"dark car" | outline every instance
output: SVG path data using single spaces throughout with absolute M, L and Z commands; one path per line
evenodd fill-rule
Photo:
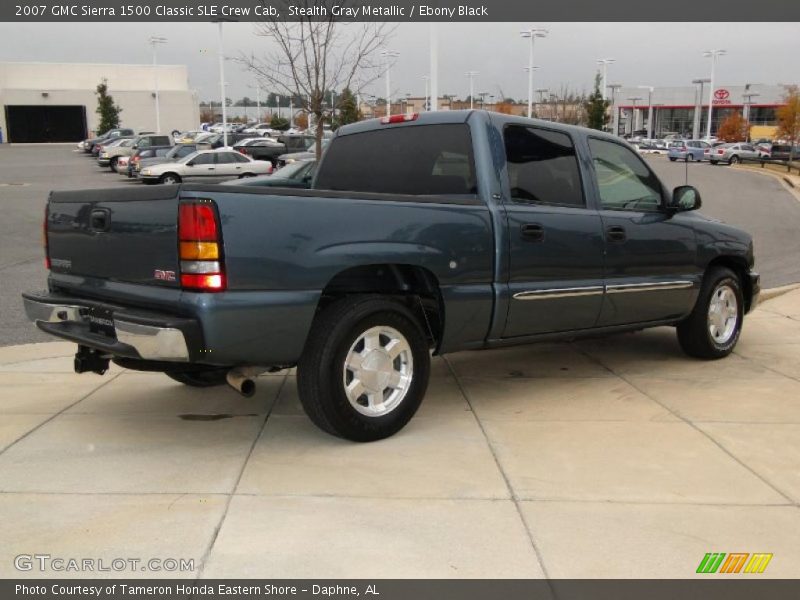
M 361 442 L 389 437 L 405 426 L 419 408 L 427 388 L 432 355 L 633 331 L 660 326 L 675 326 L 680 347 L 691 357 L 718 360 L 731 354 L 739 339 L 745 316 L 756 304 L 760 289 L 750 234 L 699 214 L 700 192 L 687 184 L 669 190 L 635 149 L 615 136 L 590 129 L 484 111 L 443 111 L 398 115 L 339 127 L 318 166 L 311 189 L 190 184 L 51 192 L 43 226 L 49 290 L 23 294 L 26 314 L 42 331 L 77 344 L 75 371 L 105 373 L 111 360 L 128 370 L 160 371 L 189 386 L 205 387 L 227 383 L 244 394 L 253 394 L 257 374 L 296 366 L 298 398 L 311 420 L 326 432 Z M 665 359 L 652 376 L 672 377 L 671 362 Z
M 268 160 L 277 166 L 279 157 L 284 154 L 306 152 L 315 144 L 315 138 L 311 136 L 299 135 L 282 135 L 275 139 L 266 139 L 260 142 L 255 142 L 242 148 L 242 152 L 257 160 Z
M 317 163 L 313 160 L 301 160 L 288 165 L 282 168 L 271 175 L 253 177 L 233 180 L 222 183 L 222 185 L 269 187 L 273 187 L 307 189 L 311 187 L 311 183 L 316 170 Z
M 800 146 L 796 146 L 792 149 L 789 144 L 772 144 L 770 148 L 769 158 L 773 160 L 787 161 L 791 159 L 796 160 L 800 159 Z
M 85 140 L 82 144 L 83 151 L 88 154 L 97 154 L 93 152 L 96 144 L 119 137 L 130 137 L 135 135 L 134 129 L 124 128 L 116 128 L 110 130 L 99 136 Z
M 136 168 L 140 161 L 147 159 L 165 157 L 173 148 L 174 146 L 164 145 L 162 146 L 153 146 L 137 149 L 135 153 L 130 157 L 128 161 L 126 173 L 129 178 L 135 178 Z

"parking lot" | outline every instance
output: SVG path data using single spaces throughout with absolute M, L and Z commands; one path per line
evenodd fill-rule
M 14 570 L 15 555 L 45 553 L 60 557 L 190 558 L 194 568 L 185 572 L 108 572 L 99 576 L 314 578 L 341 577 L 690 578 L 706 552 L 765 552 L 774 554 L 764 577 L 800 576 L 800 473 L 800 290 L 766 302 L 747 319 L 736 353 L 717 363 L 685 358 L 670 327 L 582 342 L 461 353 L 434 360 L 430 392 L 414 420 L 394 437 L 364 446 L 340 440 L 318 431 L 301 412 L 292 371 L 260 376 L 256 396 L 244 399 L 226 386 L 201 390 L 184 387 L 159 374 L 130 372 L 114 366 L 104 377 L 72 374 L 72 346 L 38 334 L 20 310 L 19 291 L 44 286 L 40 241 L 41 216 L 48 190 L 134 185 L 65 146 L 0 147 L 0 197 L 2 201 L 0 327 L 0 513 L 5 530 L 0 558 L 0 577 L 42 576 Z M 670 163 L 663 157 L 648 158 L 670 187 L 687 181 L 700 189 L 706 213 L 753 232 L 764 287 L 800 282 L 800 203 L 776 178 L 725 167 Z

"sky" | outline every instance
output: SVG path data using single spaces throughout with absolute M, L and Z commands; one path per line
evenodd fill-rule
M 726 48 L 729 54 L 719 60 L 716 79 L 722 85 L 799 83 L 800 77 L 796 59 L 800 54 L 800 23 L 535 23 L 550 30 L 548 37 L 536 41 L 534 63 L 541 68 L 535 72 L 535 88 L 558 90 L 565 85 L 576 91 L 591 91 L 598 58 L 613 58 L 617 61 L 609 67 L 608 83 L 656 86 L 690 85 L 691 79 L 708 76 L 711 62 L 702 56 L 703 49 Z M 0 23 L 0 61 L 80 62 L 150 64 L 152 56 L 148 38 L 154 35 L 168 37 L 168 44 L 158 47 L 159 64 L 187 64 L 191 87 L 197 90 L 200 99 L 218 99 L 217 25 L 202 23 Z M 470 93 L 466 71 L 479 71 L 475 78 L 475 91 L 521 99 L 527 97 L 528 42 L 518 34 L 532 23 L 440 23 L 439 28 L 439 93 L 465 97 Z M 386 47 L 399 53 L 391 72 L 393 95 L 422 96 L 429 65 L 429 25 L 418 23 L 399 23 Z M 264 55 L 269 49 L 270 40 L 255 35 L 255 23 L 230 23 L 225 25 L 225 56 Z M 256 78 L 233 60 L 227 64 L 228 97 L 236 99 L 246 95 L 255 99 Z M 384 96 L 385 85 L 382 79 L 368 86 L 365 92 Z

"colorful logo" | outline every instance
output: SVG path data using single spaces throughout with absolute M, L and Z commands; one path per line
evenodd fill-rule
M 773 553 L 706 553 L 697 568 L 696 572 L 706 574 L 721 573 L 719 574 L 758 573 L 763 573 L 766 569 L 773 556 Z
M 717 89 L 714 93 L 715 98 L 719 100 L 725 100 L 729 98 L 730 94 L 730 92 L 726 89 Z

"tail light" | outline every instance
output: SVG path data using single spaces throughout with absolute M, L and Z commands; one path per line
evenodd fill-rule
M 420 113 L 408 113 L 404 114 L 399 114 L 382 117 L 380 120 L 380 124 L 390 124 L 406 122 L 414 121 L 418 119 Z
M 222 291 L 227 287 L 223 268 L 219 220 L 214 203 L 208 200 L 179 204 L 179 215 L 178 230 L 181 273 L 180 280 L 183 288 L 199 291 L 213 292 Z
M 720 149 L 718 151 L 717 149 L 717 154 L 721 155 L 724 154 L 724 150 Z
M 247 155 L 247 153 L 245 149 L 245 147 L 241 147 L 237 148 L 238 152 L 244 155 Z
M 133 163 L 137 163 L 140 161 L 140 157 L 138 155 L 131 157 L 131 162 Z
M 42 241 L 44 252 L 44 262 L 45 268 L 49 270 L 51 267 L 51 263 L 49 255 L 48 228 L 49 209 L 49 205 L 46 205 L 45 207 L 43 223 L 42 230 Z

